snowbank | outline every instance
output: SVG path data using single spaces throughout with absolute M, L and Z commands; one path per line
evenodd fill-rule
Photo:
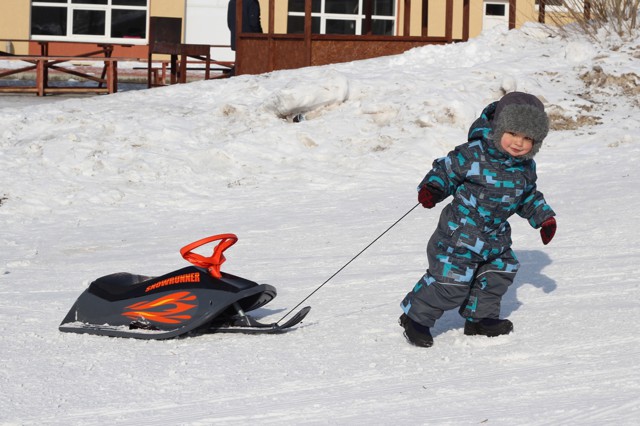
M 372 424 L 635 424 L 640 408 L 636 318 L 640 312 L 637 297 L 639 174 L 638 40 L 614 47 L 558 38 L 537 24 L 516 31 L 487 33 L 466 43 L 419 48 L 394 57 L 95 97 L 27 104 L 0 96 L 0 253 L 0 360 L 0 423 L 7 424 Z M 426 351 L 407 345 L 397 324 L 400 300 L 424 272 L 426 241 L 437 222 L 438 212 L 418 208 L 311 299 L 312 311 L 299 329 L 280 336 L 210 335 L 176 340 L 147 342 L 59 333 L 57 327 L 77 296 L 94 278 L 120 270 L 156 276 L 184 265 L 177 249 L 211 233 L 235 232 L 241 239 L 227 254 L 226 271 L 277 286 L 280 295 L 258 313 L 275 322 L 416 203 L 415 187 L 434 160 L 465 140 L 467 127 L 485 105 L 511 90 L 531 91 L 542 98 L 555 126 L 538 157 L 539 187 L 558 214 L 559 231 L 551 245 L 542 247 L 537 232 L 516 217 L 512 220 L 515 248 L 523 266 L 514 285 L 503 301 L 503 314 L 515 323 L 515 334 L 493 339 L 464 337 L 456 312 L 447 313 L 434 329 L 435 346 Z M 291 116 L 302 112 L 307 120 L 293 123 Z

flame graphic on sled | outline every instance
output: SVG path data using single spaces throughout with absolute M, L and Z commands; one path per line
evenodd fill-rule
M 135 320 L 142 318 L 146 320 L 159 323 L 174 324 L 178 324 L 191 319 L 192 316 L 184 313 L 197 307 L 197 297 L 189 292 L 176 292 L 150 301 L 144 301 L 136 303 L 125 308 L 132 310 L 123 312 L 122 315 Z

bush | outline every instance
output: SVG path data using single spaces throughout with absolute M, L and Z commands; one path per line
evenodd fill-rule
M 568 28 L 577 28 L 586 34 L 595 38 L 600 29 L 615 33 L 620 37 L 631 36 L 638 27 L 638 14 L 640 11 L 640 0 L 564 0 L 565 12 L 553 12 L 549 13 L 549 22 L 556 25 L 561 29 L 568 30 L 566 24 L 569 22 L 573 23 Z

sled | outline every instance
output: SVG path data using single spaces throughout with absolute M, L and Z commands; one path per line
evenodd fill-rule
M 127 273 L 115 273 L 98 278 L 81 294 L 59 326 L 59 331 L 141 339 L 166 339 L 180 336 L 208 333 L 279 333 L 287 331 L 302 321 L 311 309 L 307 305 L 283 324 L 274 323 L 264 324 L 246 313 L 264 306 L 278 294 L 273 286 L 256 282 L 221 271 L 220 267 L 225 260 L 224 251 L 238 241 L 235 234 L 219 234 L 202 239 L 187 245 L 180 250 L 182 257 L 193 265 L 156 277 L 151 277 Z M 196 248 L 218 240 L 211 256 L 206 257 L 194 252 Z

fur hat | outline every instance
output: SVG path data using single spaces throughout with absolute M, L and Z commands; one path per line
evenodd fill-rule
M 544 105 L 539 99 L 532 95 L 521 92 L 511 92 L 501 98 L 497 105 L 492 121 L 493 137 L 494 143 L 497 149 L 504 153 L 500 143 L 502 136 L 505 132 L 509 132 L 522 133 L 534 140 L 532 151 L 522 158 L 529 159 L 533 158 L 540 149 L 543 141 L 547 135 L 549 130 L 549 120 L 547 115 L 544 111 Z

